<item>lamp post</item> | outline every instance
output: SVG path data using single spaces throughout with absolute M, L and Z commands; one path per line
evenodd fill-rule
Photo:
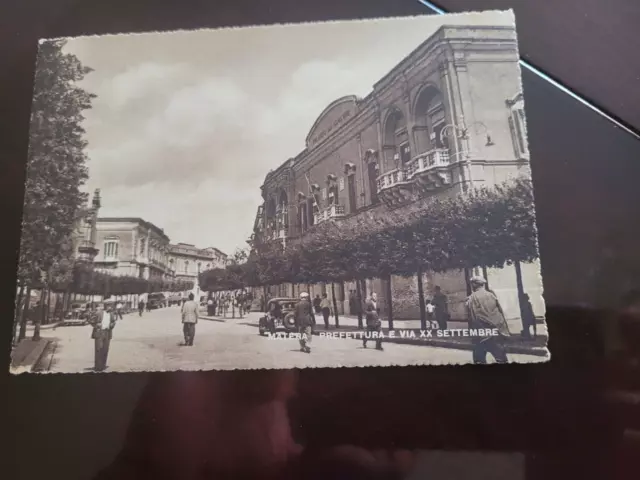
M 467 177 L 468 187 L 465 187 L 465 191 L 473 190 L 473 179 L 471 166 L 472 160 L 471 140 L 469 134 L 469 129 L 471 126 L 475 127 L 480 126 L 484 128 L 486 136 L 486 141 L 485 146 L 494 146 L 488 127 L 482 122 L 476 121 L 469 126 L 465 124 L 464 118 L 461 114 L 459 124 L 451 123 L 444 126 L 440 133 L 440 140 L 443 145 L 445 144 L 445 137 L 451 136 L 462 141 L 462 150 L 454 153 L 449 156 L 454 157 L 459 155 L 463 155 L 463 160 L 467 171 Z

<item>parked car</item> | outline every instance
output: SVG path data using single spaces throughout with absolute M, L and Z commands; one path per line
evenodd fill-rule
M 172 306 L 176 305 L 180 306 L 182 304 L 182 300 L 183 300 L 181 295 L 171 295 L 167 298 L 167 302 L 168 306 Z
M 89 303 L 72 303 L 66 313 L 64 318 L 64 322 L 68 324 L 76 324 L 85 325 L 89 323 L 90 312 Z
M 165 295 L 162 293 L 153 293 L 148 295 L 148 307 L 150 310 L 153 309 L 163 308 L 167 306 L 167 301 Z
M 294 298 L 283 298 L 271 298 L 267 305 L 267 313 L 259 319 L 259 334 L 264 336 L 267 332 L 274 333 L 279 330 L 283 330 L 287 333 L 295 331 L 296 328 L 295 323 L 294 312 L 298 299 Z

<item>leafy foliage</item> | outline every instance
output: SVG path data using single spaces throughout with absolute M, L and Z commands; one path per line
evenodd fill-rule
M 64 40 L 45 41 L 40 45 L 33 98 L 22 229 L 18 274 L 22 282 L 31 283 L 40 281 L 44 273 L 55 267 L 61 275 L 70 269 L 62 265 L 68 257 L 67 246 L 72 232 L 77 211 L 87 201 L 86 194 L 79 190 L 88 177 L 86 163 L 84 131 L 81 125 L 84 110 L 91 108 L 91 101 L 95 96 L 86 92 L 75 84 L 92 70 L 83 66 L 74 55 L 63 53 Z
M 88 264 L 78 263 L 73 266 L 70 281 L 64 276 L 64 281 L 54 280 L 51 285 L 52 291 L 71 291 L 82 294 L 115 295 L 137 294 L 157 292 L 181 292 L 193 289 L 194 283 L 190 281 L 159 279 L 146 279 L 130 276 L 116 276 L 96 271 Z
M 528 178 L 518 178 L 491 189 L 480 189 L 470 194 L 449 199 L 425 199 L 386 215 L 375 216 L 370 213 L 349 218 L 340 222 L 325 222 L 314 227 L 299 244 L 283 250 L 281 246 L 265 247 L 242 263 L 235 263 L 224 269 L 209 270 L 200 275 L 201 286 L 208 290 L 231 290 L 249 286 L 289 283 L 309 283 L 371 278 L 382 278 L 393 275 L 414 276 L 418 270 L 442 272 L 451 269 L 471 268 L 476 266 L 497 267 L 517 261 L 530 262 L 538 257 L 532 184 Z

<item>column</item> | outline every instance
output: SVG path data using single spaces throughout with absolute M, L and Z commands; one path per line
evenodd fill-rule
M 410 158 L 412 158 L 418 154 L 418 150 L 413 133 L 415 124 L 413 112 L 411 106 L 411 101 L 409 88 L 405 79 L 405 83 L 403 86 L 403 98 L 402 96 L 403 113 L 405 116 L 405 120 L 407 131 L 407 135 L 411 152 Z

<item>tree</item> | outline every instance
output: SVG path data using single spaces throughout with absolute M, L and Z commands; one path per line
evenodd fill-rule
M 531 180 L 520 178 L 492 189 L 480 189 L 467 195 L 441 200 L 428 198 L 397 210 L 391 214 L 375 216 L 369 213 L 339 222 L 325 222 L 317 226 L 298 244 L 283 249 L 279 244 L 265 245 L 241 264 L 233 260 L 227 268 L 210 270 L 200 280 L 212 290 L 234 289 L 234 285 L 270 285 L 288 282 L 303 283 L 356 280 L 359 303 L 362 295 L 361 281 L 368 278 L 385 278 L 387 282 L 387 297 L 390 298 L 390 275 L 418 276 L 422 321 L 426 319 L 423 304 L 425 298 L 420 278 L 424 271 L 442 272 L 453 269 L 470 269 L 476 267 L 501 267 L 508 264 L 533 261 L 538 255 Z M 392 307 L 388 305 L 390 328 L 393 321 Z
M 87 197 L 80 189 L 88 177 L 86 162 L 84 131 L 81 125 L 84 110 L 91 108 L 91 100 L 96 96 L 88 93 L 76 85 L 91 69 L 84 67 L 74 55 L 63 53 L 64 40 L 48 40 L 40 44 L 35 81 L 30 130 L 30 140 L 27 166 L 21 242 L 19 259 L 18 276 L 20 283 L 30 285 L 44 277 L 50 278 L 50 270 L 64 259 L 65 246 L 72 234 L 77 211 L 86 203 Z

